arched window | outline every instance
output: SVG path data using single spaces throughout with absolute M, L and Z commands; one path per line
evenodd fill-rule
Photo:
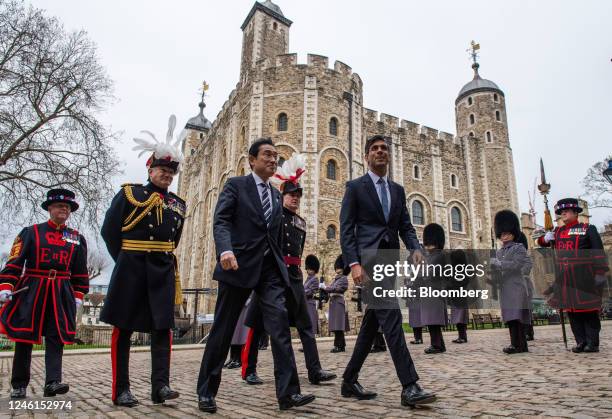
M 279 157 L 278 164 L 277 162 L 278 167 L 282 167 L 283 163 L 284 165 L 285 159 L 283 157 Z
M 469 119 L 470 125 L 473 125 L 475 122 L 475 118 L 474 114 L 470 114 Z
M 498 94 L 496 93 L 494 93 L 493 97 L 495 102 L 498 102 L 499 101 Z
M 276 22 L 273 22 L 273 30 L 277 30 L 278 25 L 277 24 Z
M 326 175 L 327 179 L 334 180 L 336 180 L 336 173 L 337 165 L 335 161 L 336 160 L 331 159 L 327 162 L 326 169 Z
M 278 115 L 277 122 L 277 131 L 287 131 L 288 127 L 288 118 L 286 113 L 282 113 Z
M 468 97 L 468 104 L 470 107 L 473 103 L 473 101 L 471 97 Z
M 452 230 L 455 231 L 459 232 L 463 231 L 463 227 L 461 211 L 456 207 L 452 207 L 451 210 L 451 218 Z
M 423 205 L 420 201 L 416 200 L 412 202 L 412 212 L 412 223 L 416 225 L 423 225 L 425 224 L 424 215 Z
M 469 134 L 470 137 L 474 137 L 474 135 L 475 135 L 473 131 L 472 130 Z
M 335 240 L 336 238 L 337 231 L 335 226 L 334 225 L 330 225 L 327 227 L 326 236 L 328 240 Z
M 501 121 L 501 115 L 499 110 L 496 110 L 495 114 L 496 120 L 497 121 Z
M 490 131 L 487 131 L 486 134 L 486 141 L 487 143 L 491 143 L 492 141 L 492 136 Z
M 421 179 L 420 167 L 418 165 L 414 165 L 413 170 L 413 175 L 414 179 Z
M 337 136 L 338 130 L 338 122 L 337 118 L 333 117 L 332 117 L 329 122 L 329 133 L 330 135 Z
M 453 188 L 457 188 L 457 176 L 455 174 L 451 174 L 450 177 L 450 181 L 452 189 Z

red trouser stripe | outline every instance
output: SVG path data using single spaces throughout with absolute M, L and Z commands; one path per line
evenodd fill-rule
M 116 392 L 117 370 L 117 347 L 120 333 L 120 329 L 114 326 L 112 334 L 111 350 L 112 370 L 112 401 L 116 400 L 117 395 Z
M 252 343 L 254 331 L 251 327 L 248 332 L 246 341 L 243 347 L 241 355 L 242 369 L 241 375 L 243 379 L 246 379 L 246 373 L 248 366 L 248 361 L 250 349 Z

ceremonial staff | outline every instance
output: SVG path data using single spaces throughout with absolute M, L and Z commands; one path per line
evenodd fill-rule
M 540 159 L 540 166 L 541 182 L 538 186 L 538 189 L 543 197 L 545 209 L 544 214 L 544 228 L 546 232 L 554 230 L 551 213 L 549 211 L 547 195 L 551 189 L 551 185 L 546 182 L 544 168 L 542 159 Z M 565 347 L 568 351 L 568 345 L 563 308 L 559 307 L 558 311 L 559 311 L 560 322 L 562 327 L 562 334 Z M 556 281 L 557 277 L 556 267 L 557 268 L 554 239 L 551 244 L 554 272 L 554 281 Z

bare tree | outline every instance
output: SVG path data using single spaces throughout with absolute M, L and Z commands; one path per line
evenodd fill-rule
M 607 162 L 612 159 L 612 155 L 610 155 L 603 161 L 597 162 L 588 170 L 587 175 L 582 179 L 582 184 L 585 189 L 586 195 L 589 201 L 589 208 L 612 208 L 612 185 L 607 181 L 603 175 L 604 170 L 608 167 Z
M 14 0 L 0 0 L 0 208 L 0 220 L 6 222 L 10 218 L 12 225 L 32 220 L 38 211 L 41 200 L 48 188 L 65 187 L 75 190 L 85 210 L 77 213 L 77 221 L 86 221 L 88 225 L 97 225 L 102 203 L 106 204 L 112 193 L 110 180 L 118 171 L 116 154 L 113 148 L 117 135 L 101 124 L 96 115 L 112 101 L 112 83 L 100 63 L 95 46 L 84 31 L 67 32 L 56 18 L 45 16 L 44 12 Z
M 95 278 L 99 276 L 104 268 L 108 265 L 108 261 L 99 251 L 94 248 L 89 248 L 88 251 L 88 262 L 87 260 L 88 272 L 90 281 Z

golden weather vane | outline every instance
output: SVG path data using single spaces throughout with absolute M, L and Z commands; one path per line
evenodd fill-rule
M 479 55 L 478 51 L 480 50 L 480 44 L 473 40 L 472 40 L 470 44 L 470 48 L 466 50 L 469 54 L 471 59 L 472 59 L 475 64 L 477 63 L 478 53 Z

